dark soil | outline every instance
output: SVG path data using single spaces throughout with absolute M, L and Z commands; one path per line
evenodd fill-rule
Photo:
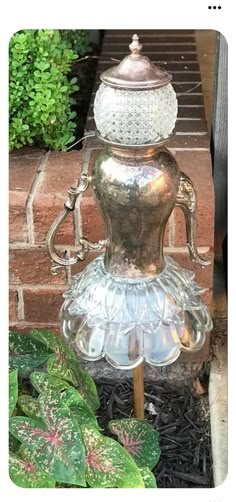
M 159 431 L 161 454 L 160 460 L 154 471 L 159 488 L 200 488 L 213 487 L 212 465 L 209 408 L 207 395 L 198 396 L 193 394 L 189 387 L 177 388 L 166 383 L 159 385 L 150 382 L 145 384 L 145 419 Z M 107 429 L 108 421 L 115 418 L 128 418 L 133 416 L 133 406 L 132 383 L 128 381 L 115 384 L 104 380 L 97 385 L 102 405 L 98 411 L 98 421 L 105 430 L 107 435 L 111 435 Z M 147 410 L 148 406 L 156 415 L 152 414 Z

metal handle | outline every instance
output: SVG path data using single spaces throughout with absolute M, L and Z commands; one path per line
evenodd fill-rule
M 78 196 L 84 192 L 85 192 L 89 185 L 90 179 L 88 175 L 82 174 L 80 178 L 79 184 L 77 188 L 71 187 L 68 191 L 69 195 L 69 199 L 65 202 L 64 207 L 52 224 L 49 229 L 46 240 L 46 245 L 47 249 L 52 261 L 51 271 L 54 276 L 57 272 L 58 268 L 63 267 L 74 265 L 76 263 L 80 260 L 83 261 L 86 257 L 90 249 L 93 250 L 100 250 L 106 245 L 106 240 L 101 240 L 94 243 L 84 238 L 79 239 L 80 248 L 76 254 L 72 258 L 67 258 L 59 256 L 56 251 L 55 246 L 54 240 L 59 227 L 65 219 L 69 213 L 75 209 L 75 204 Z
M 200 257 L 196 248 L 195 243 L 195 237 L 194 233 L 195 227 L 196 200 L 196 193 L 194 189 L 193 184 L 191 180 L 187 175 L 182 172 L 180 178 L 179 190 L 177 195 L 176 202 L 175 206 L 181 208 L 184 214 L 186 223 L 187 246 L 189 251 L 190 259 L 195 262 L 202 266 L 210 265 L 210 260 L 206 260 Z

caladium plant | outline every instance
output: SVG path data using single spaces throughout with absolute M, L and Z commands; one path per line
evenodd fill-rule
M 100 426 L 95 413 L 99 406 L 99 398 L 94 380 L 81 367 L 75 355 L 65 343 L 53 333 L 46 331 L 32 330 L 30 335 L 10 334 L 10 367 L 15 369 L 9 374 L 9 405 L 10 423 L 9 427 L 11 439 L 9 470 L 12 481 L 19 486 L 26 488 L 67 486 L 86 487 L 117 487 L 155 488 L 157 483 L 151 470 L 157 464 L 160 454 L 157 431 L 144 421 L 134 419 L 114 420 L 109 423 L 109 429 L 118 440 L 106 436 Z M 18 395 L 18 379 L 20 383 L 23 378 L 27 378 L 28 386 L 32 388 L 31 395 L 26 393 Z M 47 364 L 47 371 L 42 371 L 42 365 L 44 370 Z

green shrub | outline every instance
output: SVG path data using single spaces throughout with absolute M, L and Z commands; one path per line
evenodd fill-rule
M 25 488 L 72 486 L 98 488 L 153 488 L 157 486 L 152 470 L 159 461 L 160 453 L 158 433 L 151 425 L 142 420 L 133 418 L 109 421 L 109 430 L 118 440 L 106 436 L 100 426 L 96 416 L 100 403 L 95 383 L 89 374 L 82 369 L 75 355 L 62 339 L 47 331 L 31 330 L 30 335 L 23 335 L 16 333 L 10 333 L 9 344 L 10 353 L 9 398 L 9 410 L 10 450 L 9 469 L 10 477 L 16 485 Z M 35 370 L 41 367 L 41 371 Z
M 47 146 L 57 150 L 64 150 L 75 139 L 74 134 L 76 124 L 73 120 L 77 114 L 70 109 L 74 101 L 71 95 L 79 89 L 76 78 L 69 79 L 68 74 L 74 61 L 89 49 L 88 40 L 88 34 L 83 30 L 23 30 L 14 34 L 10 40 L 9 49 L 9 144 L 10 150 L 29 144 L 34 144 L 40 146 Z

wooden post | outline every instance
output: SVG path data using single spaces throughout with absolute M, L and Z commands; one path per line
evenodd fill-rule
M 144 367 L 143 363 L 138 366 L 139 367 L 134 368 L 133 373 L 133 387 L 134 407 L 135 417 L 140 419 L 144 419 Z

